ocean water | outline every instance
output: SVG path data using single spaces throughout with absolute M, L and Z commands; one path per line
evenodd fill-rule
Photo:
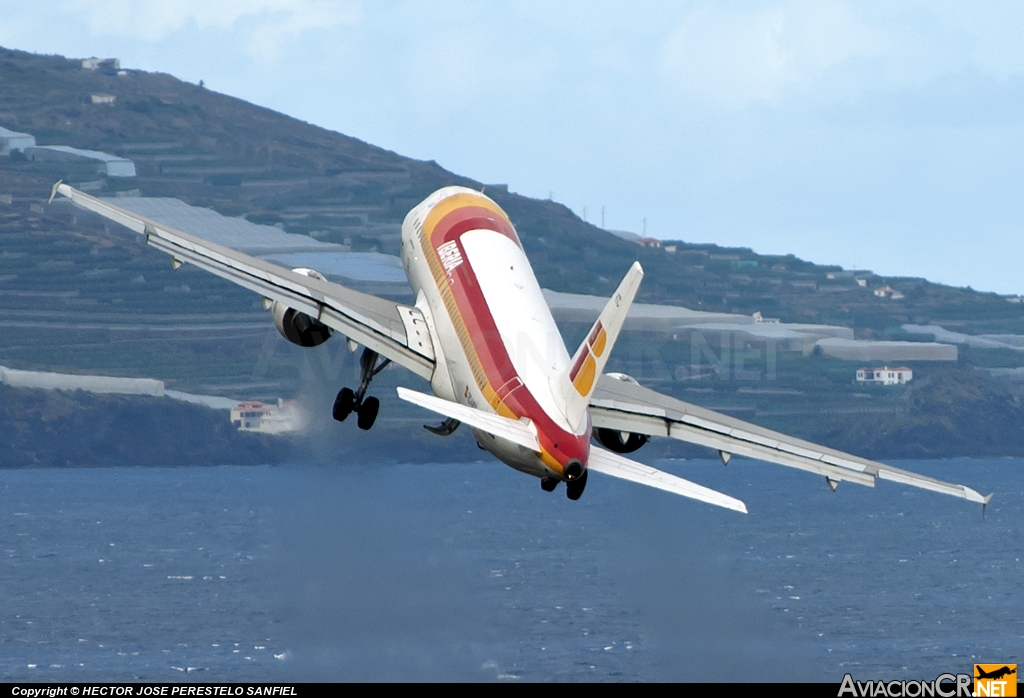
M 223 681 L 462 680 L 536 681 L 555 680 L 801 680 L 838 682 L 847 671 L 857 679 L 933 678 L 940 673 L 969 671 L 976 662 L 1024 661 L 1024 565 L 1024 461 L 1005 459 L 899 463 L 905 468 L 997 493 L 983 519 L 978 505 L 889 483 L 870 489 L 847 483 L 831 494 L 819 478 L 780 467 L 735 458 L 727 468 L 713 461 L 661 461 L 658 466 L 745 500 L 751 513 L 745 516 L 595 474 L 580 502 L 542 492 L 537 482 L 492 461 L 444 464 L 0 470 L 0 681 L 139 680 Z

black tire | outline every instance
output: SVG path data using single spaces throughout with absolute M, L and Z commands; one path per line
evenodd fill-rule
M 559 481 L 558 479 L 550 477 L 546 477 L 541 479 L 541 486 L 544 491 L 548 492 L 552 492 L 556 487 Z
M 574 501 L 579 499 L 583 493 L 586 485 L 589 471 L 585 470 L 580 478 L 566 482 L 566 492 L 569 499 Z
M 347 387 L 340 390 L 333 405 L 332 414 L 333 418 L 338 421 L 344 421 L 354 409 L 355 405 L 355 396 L 353 391 Z
M 368 430 L 373 426 L 379 410 L 379 400 L 374 397 L 366 397 L 357 411 L 358 417 L 358 427 L 363 430 Z

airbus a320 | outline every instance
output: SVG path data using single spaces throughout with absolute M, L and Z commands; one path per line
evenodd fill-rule
M 548 493 L 564 483 L 567 496 L 574 501 L 583 494 L 591 471 L 657 488 L 728 509 L 747 512 L 742 501 L 625 457 L 656 436 L 673 438 L 715 449 L 725 464 L 733 454 L 780 464 L 823 476 L 832 491 L 843 481 L 873 487 L 879 478 L 985 504 L 993 496 L 797 439 L 657 393 L 624 374 L 603 372 L 644 274 L 639 263 L 633 264 L 579 347 L 569 355 L 510 218 L 485 194 L 463 187 L 447 187 L 434 192 L 407 214 L 401 230 L 401 259 L 417 301 L 411 306 L 369 295 L 332 282 L 311 268 L 289 269 L 209 242 L 58 182 L 53 192 L 144 235 L 148 244 L 170 255 L 175 267 L 188 262 L 262 295 L 280 334 L 297 345 L 316 348 L 336 332 L 346 337 L 352 351 L 362 345 L 360 385 L 341 389 L 333 406 L 333 416 L 342 422 L 354 413 L 359 428 L 371 429 L 381 403 L 367 392 L 376 373 L 393 361 L 430 382 L 431 394 L 398 387 L 398 397 L 445 417 L 432 431 L 448 436 L 462 423 L 468 426 L 478 444 L 506 464 L 538 479 Z

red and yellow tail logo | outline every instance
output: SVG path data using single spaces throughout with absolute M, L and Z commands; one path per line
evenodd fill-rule
M 973 695 L 977 698 L 987 698 L 991 697 L 1008 698 L 1017 696 L 1017 664 L 974 664 L 974 688 Z

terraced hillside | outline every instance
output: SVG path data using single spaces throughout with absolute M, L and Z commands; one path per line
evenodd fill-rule
M 174 388 L 251 398 L 298 395 L 311 390 L 321 402 L 354 371 L 350 356 L 338 346 L 312 356 L 278 338 L 254 295 L 188 267 L 173 271 L 162 256 L 144 248 L 137 239 L 65 205 L 47 203 L 52 184 L 59 178 L 100 195 L 134 194 L 170 197 L 360 250 L 396 253 L 400 224 L 408 209 L 436 188 L 456 183 L 484 190 L 510 213 L 542 286 L 559 291 L 608 295 L 635 258 L 646 270 L 640 301 L 851 327 L 858 338 L 931 339 L 926 335 L 908 336 L 901 326 L 937 324 L 967 334 L 1024 332 L 1024 306 L 994 294 L 817 265 L 789 256 L 762 256 L 750 250 L 667 241 L 660 247 L 645 247 L 588 224 L 557 202 L 531 199 L 371 145 L 165 75 L 132 70 L 108 73 L 83 69 L 81 61 L 0 49 L 0 126 L 33 135 L 40 145 L 65 145 L 117 154 L 134 161 L 137 177 L 107 177 L 88 164 L 34 161 L 17 152 L 0 156 L 0 362 L 19 368 L 155 377 Z M 1009 425 L 1024 423 L 1017 387 L 970 371 L 971 366 L 1024 367 L 1024 352 L 961 351 L 960 367 L 914 366 L 923 387 L 869 392 L 851 382 L 857 363 L 816 356 L 782 355 L 769 359 L 766 347 L 732 347 L 730 361 L 747 352 L 756 374 L 678 371 L 693 355 L 693 348 L 663 336 L 639 335 L 623 343 L 624 359 L 611 368 L 628 369 L 654 387 L 690 400 L 857 451 L 898 452 L 902 437 L 927 414 L 949 425 L 933 452 L 973 452 L 980 442 L 934 405 L 974 392 L 984 397 L 972 403 L 982 411 L 1001 410 L 997 452 L 1024 452 L 1024 442 Z M 388 414 L 395 420 L 419 418 L 396 404 Z M 874 290 L 888 284 L 903 297 L 876 297 Z M 93 95 L 112 95 L 113 103 L 93 103 Z M 566 327 L 570 345 L 581 329 Z M 895 434 L 872 442 L 865 434 Z

